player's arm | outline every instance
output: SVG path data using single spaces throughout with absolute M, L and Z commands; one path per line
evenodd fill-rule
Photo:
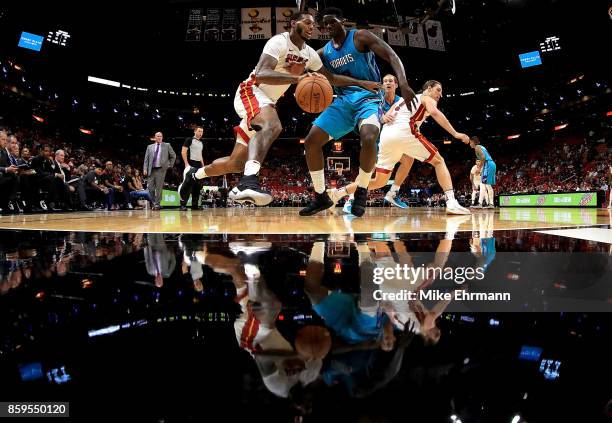
M 482 152 L 481 146 L 477 145 L 474 150 L 478 159 L 482 161 L 481 162 L 480 168 L 482 169 L 482 168 L 484 164 L 484 155 Z
M 431 98 L 426 95 L 421 96 L 421 101 L 425 106 L 426 110 L 436 122 L 446 130 L 449 134 L 455 138 L 460 140 L 466 144 L 470 143 L 469 142 L 469 137 L 465 134 L 457 132 L 454 128 L 450 123 L 446 117 L 437 107 L 437 102 Z
M 365 30 L 358 30 L 356 34 L 356 46 L 359 51 L 365 51 L 369 50 L 375 53 L 376 55 L 390 64 L 398 80 L 401 94 L 404 99 L 409 110 L 413 110 L 416 105 L 416 97 L 413 89 L 409 86 L 403 64 L 393 49 L 385 42 L 369 31 Z
M 284 85 L 297 83 L 303 76 L 299 76 L 288 73 L 284 73 L 275 71 L 278 61 L 276 58 L 264 52 L 262 54 L 256 67 L 254 75 L 257 83 L 262 83 L 270 85 Z

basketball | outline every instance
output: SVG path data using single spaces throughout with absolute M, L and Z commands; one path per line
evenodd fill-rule
M 295 95 L 296 100 L 301 109 L 309 113 L 320 113 L 328 107 L 332 103 L 333 97 L 333 90 L 331 85 L 325 76 L 315 73 L 302 79 L 298 84 L 296 88 Z
M 322 359 L 327 355 L 331 348 L 331 336 L 329 332 L 325 327 L 312 325 L 308 325 L 298 330 L 295 342 L 295 348 L 300 356 L 306 359 Z

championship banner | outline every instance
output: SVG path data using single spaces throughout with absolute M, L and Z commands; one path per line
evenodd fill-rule
M 315 23 L 315 26 L 313 30 L 313 34 L 311 38 L 313 40 L 325 41 L 329 41 L 331 38 L 328 33 L 324 30 L 322 26 L 320 27 L 319 28 L 318 23 Z M 318 13 L 316 9 L 309 8 L 308 11 L 315 19 L 316 20 L 317 13 Z
M 234 41 L 237 39 L 238 27 L 238 23 L 239 9 L 233 8 L 229 9 L 223 9 L 221 41 Z
M 219 41 L 221 33 L 221 8 L 208 8 L 206 14 L 206 20 L 204 34 L 204 41 Z
M 430 20 L 425 22 L 425 29 L 427 34 L 428 42 L 429 49 L 440 51 L 445 51 L 443 35 L 442 29 L 440 21 Z
M 279 34 L 285 32 L 289 32 L 291 28 L 290 21 L 290 17 L 299 10 L 297 8 L 281 7 L 275 7 L 276 26 L 276 30 L 275 34 Z
M 425 36 L 424 33 L 423 26 L 418 22 L 418 18 L 406 17 L 406 21 L 410 23 L 409 27 L 408 38 L 408 43 L 410 47 L 422 48 L 426 48 Z
M 500 195 L 499 199 L 500 203 L 500 207 L 597 207 L 597 191 L 592 192 L 584 192 L 564 193 L 525 195 Z
M 247 40 L 268 39 L 272 37 L 271 18 L 271 7 L 264 7 L 260 8 L 241 8 L 241 40 Z
M 394 29 L 387 29 L 388 43 L 389 45 L 398 46 L 405 46 L 407 45 L 405 35 L 400 30 Z
M 190 9 L 188 18 L 186 34 L 185 41 L 200 41 L 202 29 L 202 9 Z
M 379 26 L 375 26 L 375 25 L 368 30 L 372 33 L 381 39 L 384 40 L 384 35 L 383 28 Z

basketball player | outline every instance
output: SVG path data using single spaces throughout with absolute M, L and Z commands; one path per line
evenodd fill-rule
M 469 178 L 472 186 L 471 203 L 471 207 L 474 207 L 476 204 L 476 197 L 479 191 L 481 182 L 481 174 L 482 162 L 477 159 L 475 165 L 471 169 Z
M 332 139 L 338 139 L 354 130 L 358 130 L 361 142 L 360 167 L 352 210 L 353 214 L 360 216 L 364 214 L 367 196 L 367 189 L 376 159 L 376 144 L 380 131 L 379 111 L 382 103 L 382 97 L 359 87 L 336 88 L 337 97 L 329 107 L 314 121 L 311 129 L 305 140 L 306 157 L 315 192 L 315 197 L 308 206 L 299 211 L 301 216 L 309 216 L 333 207 L 334 203 L 325 190 L 325 184 L 323 146 Z M 332 38 L 321 51 L 325 67 L 331 72 L 373 81 L 380 81 L 380 73 L 374 56 L 378 56 L 390 64 L 399 81 L 400 91 L 408 107 L 413 107 L 415 94 L 408 84 L 402 62 L 390 46 L 368 30 L 347 30 L 343 25 L 345 20 L 341 10 L 336 8 L 328 8 L 320 13 L 321 22 Z
M 384 200 L 394 206 L 404 209 L 409 206 L 397 197 L 397 193 L 410 172 L 414 159 L 407 156 L 402 156 L 399 167 L 396 172 L 394 183 L 385 195 Z M 383 81 L 384 97 L 382 105 L 382 110 L 385 114 L 390 110 L 391 106 L 402 99 L 395 93 L 399 85 L 397 78 L 393 74 L 388 74 L 383 77 Z M 350 215 L 352 205 L 353 195 L 351 195 L 349 201 L 346 202 L 343 210 Z M 387 115 L 383 115 L 383 119 L 387 119 L 389 121 L 382 124 L 390 122 L 393 118 Z
M 612 165 L 609 165 L 608 183 L 609 199 L 609 204 L 607 208 L 610 209 L 612 209 Z
M 246 81 L 241 83 L 235 95 L 234 104 L 235 110 L 242 120 L 234 129 L 236 136 L 236 143 L 230 156 L 219 158 L 194 174 L 196 179 L 233 173 L 244 172 L 239 184 L 230 191 L 229 198 L 240 203 L 248 201 L 263 207 L 272 201 L 272 196 L 260 188 L 258 176 L 261 165 L 270 147 L 283 129 L 275 107 L 277 101 L 292 84 L 296 84 L 307 75 L 304 71 L 313 71 L 323 73 L 332 85 L 341 86 L 357 85 L 367 91 L 377 91 L 380 84 L 369 81 L 359 81 L 350 77 L 332 74 L 323 67 L 319 54 L 305 43 L 311 38 L 315 23 L 311 14 L 304 12 L 297 12 L 290 19 L 291 31 L 273 36 L 265 45 L 257 66 Z
M 455 130 L 443 113 L 437 108 L 437 104 L 442 96 L 442 86 L 440 82 L 433 80 L 429 80 L 423 85 L 421 93 L 416 96 L 416 111 L 412 112 L 407 107 L 403 98 L 392 106 L 387 115 L 386 120 L 393 119 L 384 125 L 381 135 L 375 179 L 371 180 L 368 187 L 369 191 L 385 186 L 396 163 L 400 161 L 403 156 L 411 157 L 434 166 L 438 182 L 445 193 L 446 201 L 446 212 L 450 214 L 470 214 L 469 210 L 462 207 L 455 198 L 451 177 L 444 160 L 436 148 L 419 131 L 420 126 L 425 119 L 430 116 L 451 135 L 467 144 L 469 140 L 468 136 Z M 330 190 L 329 195 L 334 203 L 347 194 L 354 192 L 359 189 L 358 184 L 354 183 L 343 188 Z M 353 204 L 352 213 L 355 209 Z
M 203 144 L 201 140 L 203 133 L 203 127 L 196 127 L 193 137 L 187 138 L 183 144 L 181 151 L 181 156 L 184 162 L 183 181 L 178 187 L 178 191 L 180 198 L 180 206 L 179 210 L 183 211 L 187 210 L 186 205 L 190 195 L 192 198 L 192 210 L 197 210 L 199 201 L 202 184 L 199 180 L 195 180 L 191 175 L 204 166 L 203 155 Z
M 484 197 L 487 202 L 487 206 L 484 208 L 494 208 L 494 192 L 492 187 L 496 182 L 496 165 L 486 148 L 480 144 L 480 140 L 477 136 L 473 136 L 469 141 L 470 147 L 474 149 L 476 154 L 477 159 L 482 160 L 481 183 L 481 192 L 484 192 Z M 482 202 L 479 203 L 482 207 Z

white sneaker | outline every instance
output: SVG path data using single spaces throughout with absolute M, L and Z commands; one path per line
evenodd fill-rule
M 409 206 L 405 203 L 399 198 L 397 198 L 397 194 L 395 193 L 391 193 L 391 191 L 388 191 L 383 200 L 398 208 L 405 209 Z
M 456 199 L 452 201 L 447 201 L 446 212 L 447 214 L 468 215 L 472 213 L 467 209 L 459 205 L 459 204 Z

